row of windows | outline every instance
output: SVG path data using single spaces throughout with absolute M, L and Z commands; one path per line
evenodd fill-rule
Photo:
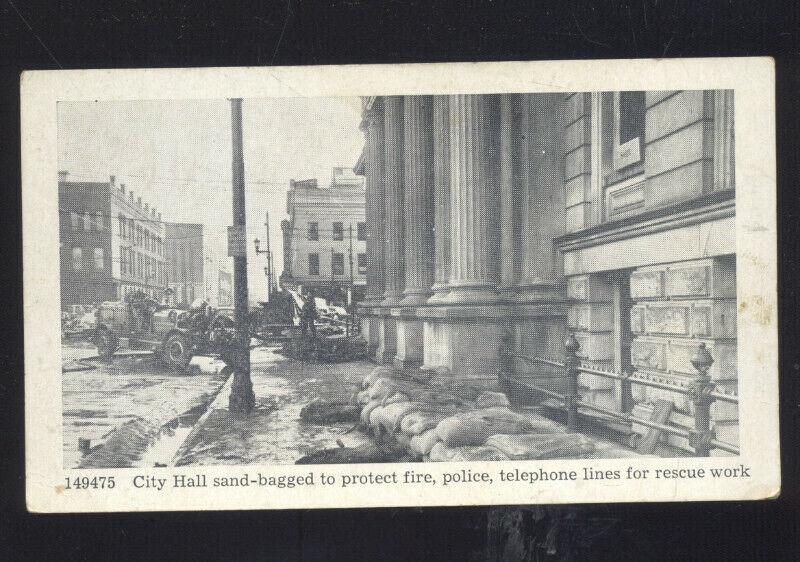
M 129 239 L 134 246 L 142 247 L 146 250 L 155 253 L 161 257 L 163 254 L 163 240 L 155 234 L 144 228 L 132 218 L 126 217 L 120 213 L 118 217 L 119 225 L 119 236 L 124 239 Z
M 332 222 L 332 239 L 335 241 L 344 241 L 344 222 Z M 319 240 L 319 222 L 308 222 L 308 240 L 315 241 Z M 356 237 L 358 241 L 366 241 L 366 225 L 363 221 L 356 224 Z M 348 231 L 353 226 L 349 225 Z
M 156 260 L 155 258 L 145 255 L 132 249 L 121 246 L 120 249 L 121 260 L 120 265 L 120 270 L 122 274 L 133 276 L 161 285 L 165 284 L 165 278 L 164 263 Z
M 345 274 L 344 265 L 344 254 L 340 253 L 332 253 L 332 262 L 331 260 L 332 275 L 337 276 L 342 276 Z M 309 275 L 320 275 L 320 262 L 318 253 L 308 253 L 308 269 Z M 359 274 L 366 274 L 366 254 L 360 252 L 357 256 L 357 270 Z
M 81 228 L 86 231 L 96 230 L 98 231 L 102 231 L 105 225 L 104 217 L 101 211 L 81 213 L 72 211 L 74 212 L 70 212 L 70 222 L 72 230 L 78 230 Z
M 88 247 L 86 255 L 84 255 L 83 248 L 79 247 L 72 248 L 71 260 L 72 270 L 93 269 L 101 270 L 105 268 L 105 258 L 104 249 L 100 247 L 94 247 L 92 254 L 88 253 Z

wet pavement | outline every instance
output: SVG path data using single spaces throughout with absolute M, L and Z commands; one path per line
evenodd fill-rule
M 139 418 L 160 426 L 196 407 L 212 401 L 225 382 L 226 376 L 220 373 L 224 364 L 201 357 L 192 361 L 202 368 L 189 374 L 176 372 L 160 366 L 153 357 L 117 358 L 110 364 L 93 361 L 74 362 L 97 354 L 93 345 L 78 343 L 65 343 L 62 347 L 64 370 L 62 375 L 63 411 L 63 467 L 70 468 L 77 466 L 83 458 L 77 447 L 79 438 L 90 438 L 92 447 L 99 444 L 113 431 L 132 419 Z M 86 366 L 86 370 L 72 370 Z M 148 457 L 143 462 L 150 462 Z
M 177 466 L 261 464 L 292 464 L 300 458 L 312 452 L 337 446 L 337 441 L 352 447 L 370 443 L 370 437 L 354 428 L 355 423 L 339 423 L 320 425 L 306 422 L 300 419 L 300 410 L 307 404 L 318 397 L 333 401 L 348 401 L 364 376 L 374 368 L 373 364 L 363 361 L 340 363 L 318 363 L 289 359 L 277 353 L 275 349 L 261 348 L 254 351 L 252 357 L 252 378 L 256 402 L 256 410 L 247 417 L 238 418 L 227 411 L 227 391 L 222 392 L 196 430 L 187 440 L 174 462 Z

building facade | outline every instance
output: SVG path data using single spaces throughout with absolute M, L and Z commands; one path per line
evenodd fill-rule
M 217 305 L 220 307 L 229 307 L 233 306 L 233 282 L 231 273 L 224 270 L 218 270 L 218 286 Z
M 283 234 L 284 265 L 280 280 L 281 287 L 292 289 L 314 290 L 315 294 L 335 301 L 348 302 L 348 295 L 352 295 L 353 302 L 360 302 L 363 298 L 366 281 L 367 262 L 366 253 L 365 186 L 363 177 L 346 168 L 334 168 L 330 185 L 324 188 L 319 188 L 316 179 L 298 181 L 292 180 L 287 197 L 287 212 L 290 218 L 281 222 Z
M 204 281 L 204 264 L 203 225 L 188 223 L 165 223 L 165 236 L 166 284 L 168 288 L 172 289 L 172 304 L 176 306 L 190 306 L 195 299 L 208 297 Z
M 165 286 L 164 257 L 164 236 L 160 213 L 145 203 L 123 184 L 117 184 L 115 176 L 110 176 L 109 182 L 86 182 L 70 181 L 67 172 L 59 172 L 59 201 L 61 260 L 61 294 L 62 308 L 74 304 L 96 304 L 108 300 L 122 299 L 136 291 L 141 291 L 155 298 L 161 298 Z
M 498 348 L 508 337 L 517 351 L 530 356 L 562 358 L 566 332 L 573 332 L 580 344 L 579 357 L 587 364 L 685 385 L 696 373 L 689 360 L 702 341 L 716 359 L 710 371 L 716 385 L 727 392 L 736 389 L 735 183 L 732 92 L 726 91 L 631 92 L 378 97 L 363 99 L 364 153 L 359 163 L 366 175 L 367 251 L 367 296 L 361 310 L 370 347 L 378 362 L 450 368 L 459 377 L 491 380 L 498 373 Z M 635 414 L 647 418 L 659 398 L 674 402 L 673 423 L 691 426 L 692 405 L 685 396 L 634 385 Z M 619 382 L 581 374 L 581 397 L 602 407 L 621 409 Z M 737 443 L 738 411 L 718 402 L 711 413 L 718 436 Z M 684 439 L 670 438 L 677 447 L 688 447 Z

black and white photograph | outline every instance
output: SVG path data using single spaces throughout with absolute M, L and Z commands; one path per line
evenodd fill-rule
M 723 90 L 431 96 L 379 96 L 362 98 L 63 103 L 59 105 L 59 199 L 64 467 L 102 468 L 168 465 L 319 463 L 708 456 L 738 454 L 735 205 L 734 93 Z
M 640 88 L 608 89 L 478 91 L 373 95 L 299 95 L 58 99 L 56 106 L 56 172 L 40 188 L 57 202 L 58 263 L 48 265 L 60 315 L 59 395 L 52 405 L 59 416 L 61 490 L 67 494 L 124 485 L 134 493 L 186 493 L 201 501 L 202 491 L 301 490 L 296 506 L 338 505 L 335 496 L 314 498 L 318 487 L 369 497 L 371 502 L 437 488 L 450 495 L 484 486 L 480 502 L 492 502 L 493 486 L 538 495 L 565 486 L 631 486 L 642 500 L 649 483 L 682 479 L 722 494 L 728 482 L 749 483 L 755 468 L 741 456 L 744 412 L 754 410 L 739 387 L 742 351 L 742 321 L 769 331 L 774 322 L 763 295 L 742 296 L 754 278 L 742 278 L 742 198 L 772 187 L 750 168 L 740 173 L 740 91 L 735 88 Z M 747 202 L 744 224 L 752 241 L 774 234 Z M 766 340 L 760 354 L 742 373 L 770 370 L 770 346 Z M 759 248 L 744 248 L 748 267 L 758 266 Z M 762 375 L 764 399 L 769 399 L 771 373 Z

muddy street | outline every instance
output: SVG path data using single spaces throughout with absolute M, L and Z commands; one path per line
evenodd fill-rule
M 92 446 L 100 444 L 109 433 L 134 418 L 141 418 L 150 423 L 160 425 L 213 398 L 226 380 L 221 372 L 223 365 L 203 358 L 197 358 L 199 370 L 194 368 L 191 374 L 178 373 L 162 367 L 152 357 L 130 358 L 117 358 L 110 364 L 93 361 L 74 362 L 95 355 L 96 351 L 93 345 L 76 343 L 62 345 L 63 368 L 63 467 L 70 468 L 77 466 L 83 456 L 78 448 L 79 438 L 89 439 Z

